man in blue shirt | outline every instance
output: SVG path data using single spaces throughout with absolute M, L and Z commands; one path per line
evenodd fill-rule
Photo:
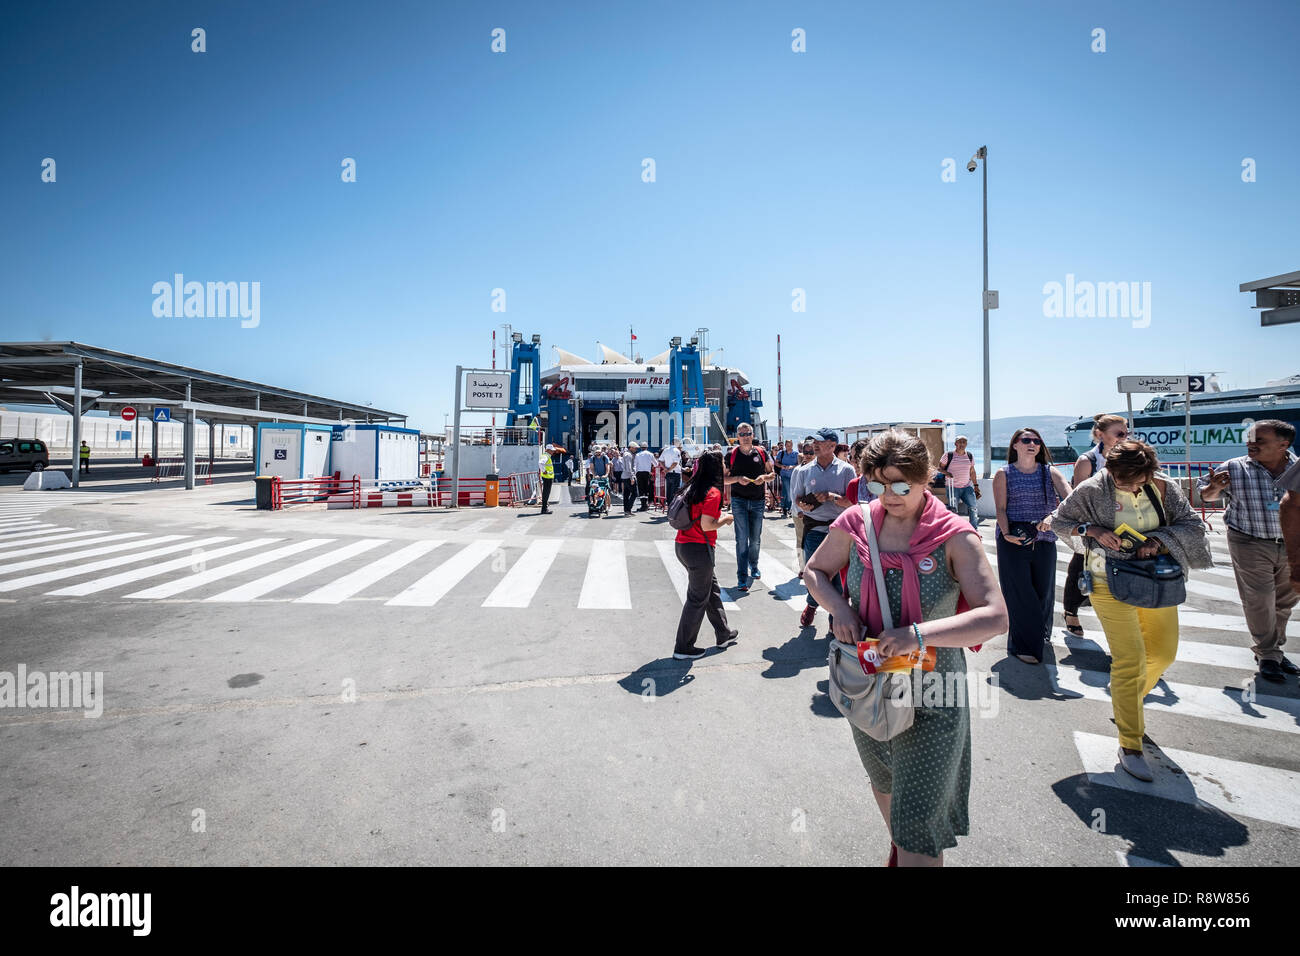
M 853 466 L 835 456 L 835 450 L 839 442 L 839 433 L 830 428 L 823 428 L 815 436 L 816 459 L 794 470 L 791 486 L 791 496 L 803 520 L 804 528 L 802 547 L 805 565 L 828 534 L 830 523 L 851 505 L 844 496 L 849 484 L 857 475 Z M 812 626 L 818 604 L 810 593 L 800 619 L 801 628 Z M 832 577 L 833 586 L 840 591 L 839 575 Z
M 787 439 L 784 444 L 784 449 L 778 452 L 774 459 L 775 466 L 779 477 L 782 508 L 781 518 L 788 518 L 791 506 L 791 497 L 790 490 L 794 469 L 799 465 L 799 455 L 793 448 L 792 440 Z

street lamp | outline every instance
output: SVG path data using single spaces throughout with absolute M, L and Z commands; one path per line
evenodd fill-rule
M 982 159 L 983 175 L 983 358 L 983 371 L 984 455 L 983 478 L 989 479 L 992 453 L 991 438 L 990 370 L 989 343 L 989 328 L 988 247 L 987 186 L 987 146 L 981 146 L 971 158 L 967 165 L 968 171 L 973 173 Z

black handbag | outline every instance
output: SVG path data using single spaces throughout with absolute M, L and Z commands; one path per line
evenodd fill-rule
M 1140 608 L 1151 609 L 1175 606 L 1186 602 L 1186 576 L 1184 570 L 1173 557 L 1167 554 L 1159 554 L 1152 558 L 1142 559 L 1118 559 L 1107 555 L 1105 563 L 1108 589 L 1116 600 Z M 1143 489 L 1155 507 L 1161 526 L 1166 525 L 1166 515 L 1157 496 L 1149 484 Z

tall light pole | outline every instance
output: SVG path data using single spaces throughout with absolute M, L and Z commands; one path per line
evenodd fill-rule
M 983 478 L 988 479 L 990 475 L 992 450 L 991 437 L 989 323 L 988 252 L 987 179 L 987 147 L 982 145 L 972 157 L 967 166 L 968 170 L 973 173 L 978 165 L 982 165 L 983 171 L 983 290 L 982 294 L 983 316 L 983 409 L 984 451 Z

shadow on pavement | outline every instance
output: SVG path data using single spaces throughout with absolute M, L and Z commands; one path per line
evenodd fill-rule
M 762 672 L 760 676 L 771 679 L 792 677 L 809 668 L 826 667 L 832 637 L 829 632 L 823 637 L 819 637 L 816 627 L 802 628 L 794 637 L 777 647 L 764 649 L 761 656 L 771 664 Z
M 1249 840 L 1249 829 L 1243 824 L 1219 810 L 1202 803 L 1192 804 L 1089 782 L 1085 773 L 1057 781 L 1052 788 L 1064 804 L 1071 809 L 1082 824 L 1098 832 L 1121 837 L 1131 842 L 1130 854 L 1166 866 L 1181 866 L 1169 851 L 1174 850 L 1209 857 L 1223 857 L 1228 847 L 1244 846 Z
M 694 660 L 679 661 L 670 656 L 647 663 L 617 682 L 625 691 L 639 696 L 654 697 L 663 697 L 691 683 L 696 678 L 690 673 Z M 709 657 L 718 652 L 711 652 Z

